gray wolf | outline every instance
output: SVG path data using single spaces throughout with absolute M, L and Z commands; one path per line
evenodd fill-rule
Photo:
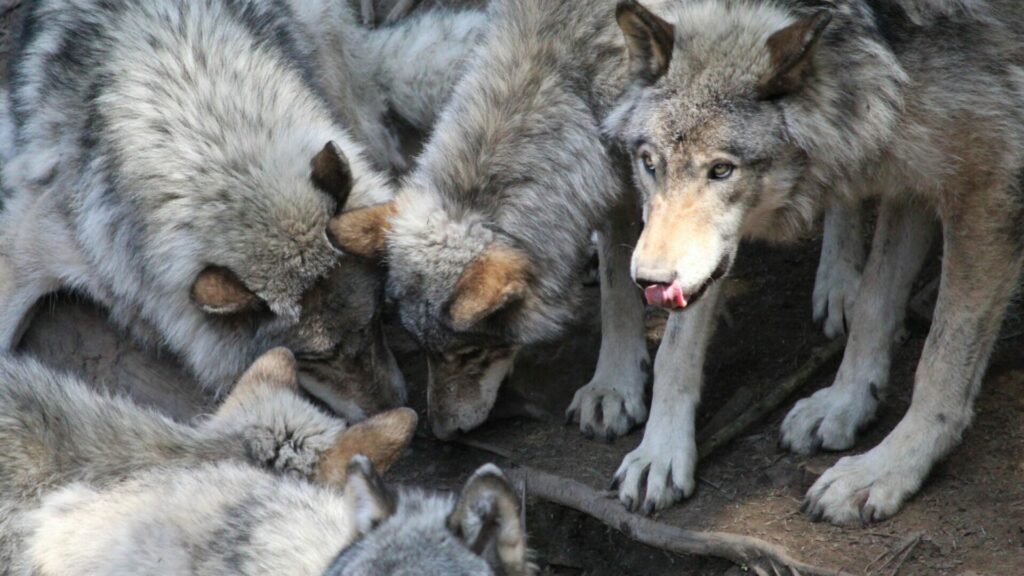
M 486 417 L 520 347 L 558 337 L 579 311 L 579 272 L 586 264 L 592 231 L 599 231 L 602 344 L 593 380 L 579 390 L 566 414 L 587 435 L 613 439 L 648 419 L 644 388 L 650 373 L 650 361 L 644 335 L 642 296 L 629 278 L 629 261 L 642 225 L 628 160 L 602 131 L 601 121 L 629 83 L 625 41 L 614 20 L 615 2 L 506 0 L 491 3 L 486 38 L 472 56 L 413 172 L 405 180 L 395 202 L 342 214 L 336 232 L 346 251 L 385 258 L 390 265 L 386 294 L 396 304 L 401 321 L 426 350 L 430 361 L 429 416 L 433 432 L 442 439 L 479 425 Z M 835 255 L 849 252 L 842 241 L 849 234 L 833 234 L 835 250 L 829 252 L 820 282 L 826 331 L 839 332 L 849 291 L 843 288 L 857 278 L 856 267 Z
M 817 480 L 808 493 L 804 508 L 815 518 L 840 523 L 877 521 L 892 516 L 921 486 L 935 463 L 956 447 L 973 416 L 972 409 L 1007 302 L 1016 288 L 1024 249 L 1021 196 L 1024 173 L 1024 13 L 1017 2 L 927 2 L 760 3 L 702 0 L 679 4 L 657 16 L 632 1 L 621 4 L 618 18 L 629 41 L 634 82 L 605 123 L 633 159 L 636 185 L 643 191 L 646 224 L 632 261 L 632 276 L 656 294 L 681 295 L 655 366 L 654 410 L 640 449 L 628 457 L 618 472 L 620 498 L 651 509 L 670 504 L 693 467 L 681 473 L 676 462 L 693 462 L 693 410 L 698 399 L 700 363 L 722 276 L 728 273 L 742 237 L 785 241 L 802 233 L 828 202 L 850 203 L 871 195 L 881 196 L 881 210 L 870 253 L 855 299 L 847 349 L 834 384 L 797 404 L 782 423 L 782 445 L 801 453 L 852 448 L 858 431 L 871 422 L 887 388 L 892 341 L 901 324 L 912 283 L 928 251 L 937 219 L 942 224 L 943 271 L 934 318 L 916 373 L 911 408 L 887 438 L 865 454 L 843 458 Z
M 4 574 L 112 575 L 134 573 L 177 575 L 280 574 L 371 574 L 390 563 L 399 562 L 397 573 L 490 574 L 489 560 L 509 574 L 528 574 L 524 534 L 519 521 L 519 501 L 499 470 L 491 465 L 479 470 L 459 497 L 386 487 L 377 474 L 402 454 L 416 429 L 416 414 L 407 408 L 387 412 L 351 427 L 313 406 L 298 394 L 297 363 L 286 349 L 275 349 L 260 357 L 244 374 L 216 413 L 192 425 L 180 424 L 124 399 L 98 393 L 76 379 L 52 371 L 29 359 L 0 359 L 0 433 L 8 450 L 0 461 L 0 558 Z
M 406 114 L 415 122 L 431 121 L 427 108 L 444 96 L 407 96 L 383 89 L 385 80 L 419 93 L 431 89 L 442 93 L 462 58 L 454 44 L 468 50 L 475 42 L 472 14 L 438 28 L 438 14 L 371 32 L 359 29 L 344 2 L 205 1 L 184 3 L 167 0 L 95 2 L 44 0 L 31 5 L 11 68 L 7 113 L 14 130 L 1 174 L 4 194 L 0 228 L 0 349 L 13 349 L 38 297 L 61 288 L 80 291 L 109 308 L 112 319 L 144 341 L 163 345 L 177 354 L 203 385 L 222 391 L 258 353 L 277 345 L 293 347 L 303 365 L 303 387 L 352 419 L 404 401 L 404 382 L 379 328 L 380 271 L 376 265 L 339 252 L 330 229 L 341 211 L 386 201 L 394 192 L 386 170 L 400 168 L 382 116 L 389 105 L 415 104 Z M 434 84 L 410 81 L 409 56 L 401 47 L 434 50 L 440 71 Z

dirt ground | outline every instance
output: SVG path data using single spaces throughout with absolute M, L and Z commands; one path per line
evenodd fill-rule
M 776 448 L 780 421 L 794 401 L 829 383 L 836 367 L 834 363 L 776 413 L 699 466 L 699 489 L 693 498 L 655 517 L 659 521 L 690 529 L 729 531 L 756 536 L 785 547 L 801 560 L 858 574 L 913 575 L 1024 575 L 1024 338 L 1008 330 L 993 358 L 976 410 L 977 416 L 961 447 L 936 469 L 922 491 L 896 518 L 870 527 L 839 528 L 810 522 L 798 509 L 803 494 L 817 476 L 843 454 L 826 454 L 807 459 L 791 456 Z M 577 428 L 562 425 L 562 414 L 576 388 L 590 380 L 599 344 L 597 289 L 590 288 L 588 312 L 563 340 L 525 352 L 495 412 L 509 417 L 493 419 L 471 437 L 509 452 L 512 461 L 469 448 L 435 442 L 424 432 L 391 477 L 395 481 L 452 489 L 478 464 L 492 460 L 511 468 L 518 461 L 604 489 L 623 456 L 642 438 L 639 430 L 613 444 L 583 438 Z M 789 250 L 747 246 L 728 285 L 729 299 L 706 366 L 706 392 L 699 418 L 706 423 L 740 386 L 778 381 L 798 367 L 824 339 L 810 319 L 810 295 L 818 249 L 814 240 Z M 139 348 L 105 321 L 103 311 L 78 296 L 62 294 L 43 302 L 21 349 L 185 420 L 209 408 L 211 400 L 191 384 L 172 354 Z M 532 545 L 546 573 L 601 575 L 665 574 L 734 575 L 743 572 L 723 561 L 675 556 L 632 543 L 624 535 L 574 511 L 531 500 L 527 513 Z M 927 330 L 919 321 L 908 324 L 908 338 L 894 361 L 891 392 L 880 419 L 859 442 L 854 453 L 871 448 L 894 426 L 909 404 L 913 371 Z M 410 341 L 396 327 L 390 337 L 408 377 L 417 407 L 423 408 L 423 362 Z M 649 323 L 653 351 L 663 318 L 652 312 Z M 909 549 L 905 559 L 884 565 L 890 551 Z M 3 61 L 7 25 L 0 24 L 0 65 Z M 935 262 L 924 276 L 935 275 Z

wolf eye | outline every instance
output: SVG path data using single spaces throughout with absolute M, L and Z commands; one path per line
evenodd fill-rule
M 709 172 L 709 178 L 713 180 L 724 180 L 730 177 L 733 173 L 735 167 L 732 163 L 722 162 L 714 165 Z
M 646 172 L 653 178 L 656 174 L 656 168 L 650 154 L 648 152 L 644 152 L 641 156 L 641 161 Z

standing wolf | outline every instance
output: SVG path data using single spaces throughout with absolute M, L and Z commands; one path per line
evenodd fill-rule
M 277 348 L 261 357 L 242 377 L 216 414 L 192 428 L 124 400 L 99 394 L 77 380 L 51 371 L 30 360 L 0 359 L 0 436 L 5 447 L 0 473 L 0 574 L 107 575 L 138 573 L 166 575 L 293 574 L 299 575 L 403 573 L 436 574 L 527 574 L 525 538 L 514 493 L 498 469 L 488 465 L 477 472 L 458 499 L 411 490 L 386 490 L 372 465 L 385 469 L 404 451 L 415 429 L 416 415 L 407 408 L 391 411 L 349 428 L 299 397 L 295 360 L 287 350 Z
M 429 405 L 432 429 L 441 438 L 478 426 L 485 419 L 520 346 L 558 337 L 579 310 L 578 272 L 584 264 L 592 231 L 599 230 L 601 272 L 602 344 L 593 380 L 578 391 L 568 412 L 585 434 L 614 439 L 648 418 L 643 391 L 650 372 L 641 295 L 629 278 L 629 262 L 641 225 L 627 160 L 603 134 L 600 123 L 625 88 L 629 77 L 625 43 L 614 18 L 615 1 L 500 0 L 491 4 L 486 39 L 474 54 L 419 161 L 395 203 L 344 213 L 335 229 L 345 250 L 371 256 L 386 252 L 390 268 L 386 294 L 397 303 L 401 320 L 427 351 L 430 361 Z M 842 325 L 844 283 L 851 266 L 823 267 L 821 309 L 827 313 L 826 327 Z M 693 465 L 679 463 L 679 474 Z M 851 234 L 834 234 L 829 238 L 844 239 Z
M 901 323 L 912 283 L 928 250 L 936 216 L 942 221 L 944 255 L 941 285 L 933 323 L 916 373 L 913 403 L 901 422 L 879 445 L 863 455 L 844 458 L 820 477 L 807 494 L 806 507 L 812 516 L 838 523 L 878 521 L 892 515 L 918 490 L 934 464 L 954 448 L 972 418 L 972 409 L 1007 303 L 1018 281 L 1024 247 L 1024 173 L 1024 11 L 1017 2 L 805 2 L 767 3 L 703 0 L 678 4 L 663 20 L 631 1 L 621 4 L 618 18 L 629 41 L 635 84 L 606 122 L 634 159 L 637 184 L 644 192 L 646 226 L 631 263 L 634 279 L 672 310 L 666 343 L 655 367 L 654 410 L 643 444 L 658 448 L 645 457 L 629 456 L 619 473 L 623 500 L 637 499 L 646 474 L 646 500 L 659 507 L 673 501 L 680 471 L 664 465 L 671 454 L 694 452 L 677 438 L 681 427 L 690 430 L 700 386 L 685 375 L 700 368 L 694 360 L 704 348 L 719 289 L 716 281 L 728 272 L 742 236 L 785 240 L 806 227 L 824 202 L 881 194 L 881 210 L 868 263 L 856 299 L 849 342 L 835 384 L 798 403 L 783 422 L 782 443 L 800 453 L 851 448 L 858 430 L 873 418 L 887 386 L 893 336 Z
M 30 318 L 29 311 L 42 295 L 61 288 L 78 289 L 108 307 L 114 320 L 144 340 L 157 341 L 176 352 L 205 386 L 225 388 L 257 353 L 274 345 L 292 346 L 303 362 L 303 386 L 353 419 L 404 399 L 403 379 L 382 337 L 378 319 L 379 274 L 375 266 L 339 253 L 330 230 L 342 210 L 379 203 L 393 196 L 382 169 L 396 167 L 382 115 L 387 102 L 411 102 L 410 119 L 429 122 L 427 107 L 442 97 L 393 94 L 385 101 L 379 76 L 418 92 L 441 92 L 460 62 L 459 49 L 472 45 L 479 15 L 467 14 L 439 27 L 438 15 L 371 32 L 358 30 L 343 0 L 301 2 L 201 0 L 93 1 L 42 0 L 31 6 L 10 75 L 9 111 L 14 137 L 4 148 L 0 229 L 0 348 L 13 349 Z M 409 82 L 402 38 L 419 51 L 433 50 L 440 82 Z

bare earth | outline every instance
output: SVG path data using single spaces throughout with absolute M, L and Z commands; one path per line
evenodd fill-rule
M 692 499 L 658 516 L 656 520 L 691 529 L 729 531 L 756 536 L 786 547 L 801 560 L 858 574 L 913 575 L 1024 575 L 1024 338 L 1008 331 L 995 354 L 976 408 L 977 416 L 961 447 L 935 471 L 923 490 L 895 519 L 868 527 L 839 528 L 811 522 L 798 511 L 801 498 L 813 479 L 842 455 L 830 454 L 805 459 L 782 453 L 777 447 L 779 423 L 793 401 L 699 467 L 699 490 Z M 591 313 L 562 341 L 527 351 L 496 412 L 533 415 L 494 420 L 471 436 L 511 454 L 512 462 L 464 446 L 440 444 L 422 435 L 407 458 L 393 471 L 393 480 L 437 487 L 452 487 L 479 463 L 493 459 L 506 466 L 521 462 L 604 489 L 623 456 L 641 440 L 640 430 L 612 445 L 584 439 L 576 428 L 563 426 L 560 419 L 576 387 L 587 382 L 595 364 L 599 338 L 597 289 L 590 289 Z M 815 241 L 790 250 L 749 246 L 728 286 L 728 314 L 723 318 L 710 354 L 701 420 L 705 423 L 739 386 L 777 381 L 797 368 L 824 339 L 810 320 L 810 293 L 818 254 Z M 43 303 L 21 349 L 185 420 L 208 409 L 213 400 L 190 383 L 173 355 L 140 349 L 105 321 L 103 311 L 73 295 L 59 295 Z M 575 512 L 532 500 L 527 511 L 533 546 L 548 574 L 733 574 L 744 573 L 722 561 L 674 556 L 634 544 L 618 532 Z M 889 399 L 878 423 L 858 442 L 858 452 L 871 448 L 894 426 L 909 404 L 913 372 L 927 329 L 919 322 L 910 324 L 908 341 L 898 350 Z M 395 328 L 392 340 L 405 367 L 418 408 L 423 408 L 423 362 L 408 339 Z M 12 12 L 4 12 L 11 0 L 0 0 L 0 65 L 6 58 Z M 828 367 L 799 397 L 829 383 L 836 366 Z M 660 335 L 661 316 L 652 312 L 649 322 L 652 347 Z M 935 262 L 925 276 L 938 270 Z

